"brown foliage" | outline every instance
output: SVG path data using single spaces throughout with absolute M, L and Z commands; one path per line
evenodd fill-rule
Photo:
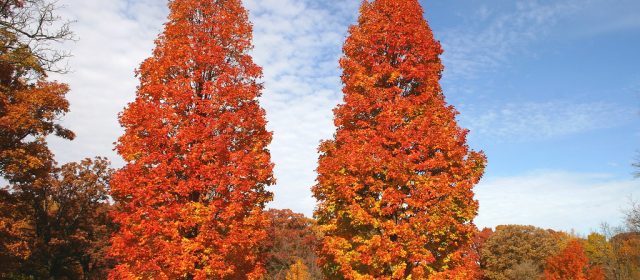
M 36 49 L 28 44 L 19 31 L 9 22 L 5 22 L 14 14 L 18 14 L 22 17 L 33 18 L 41 18 L 39 15 L 27 10 L 26 6 L 15 5 L 3 0 L 5 5 L 0 19 L 0 174 L 13 183 L 33 183 L 34 179 L 44 177 L 51 171 L 54 165 L 53 156 L 47 147 L 46 136 L 53 134 L 68 139 L 73 139 L 73 133 L 59 125 L 60 117 L 69 111 L 69 105 L 65 96 L 69 90 L 67 86 L 59 83 L 46 81 L 46 63 L 38 54 Z M 50 39 L 40 38 L 44 41 L 57 41 L 66 37 L 55 37 Z M 43 30 L 38 32 L 47 32 Z
M 112 264 L 104 251 L 108 245 L 108 238 L 114 229 L 107 214 L 110 207 L 108 200 L 108 182 L 112 172 L 108 161 L 100 157 L 94 160 L 87 159 L 79 163 L 70 163 L 56 169 L 47 178 L 40 178 L 37 185 L 14 187 L 9 191 L 3 190 L 1 194 L 0 208 L 5 211 L 0 212 L 0 241 L 4 254 L 0 255 L 8 265 L 0 268 L 0 276 L 8 278 L 33 277 L 37 279 L 53 278 L 58 279 L 102 279 Z
M 71 279 L 98 279 L 103 276 L 109 264 L 103 253 L 111 228 L 107 213 L 109 205 L 107 201 L 108 181 L 111 171 L 105 159 L 85 160 L 79 163 L 66 164 L 58 168 L 48 147 L 46 137 L 53 134 L 66 139 L 73 139 L 75 134 L 61 126 L 60 119 L 70 108 L 65 96 L 69 90 L 67 85 L 47 80 L 48 71 L 65 72 L 55 66 L 68 54 L 56 51 L 50 45 L 72 38 L 67 23 L 61 22 L 54 12 L 56 7 L 52 2 L 41 0 L 2 0 L 0 4 L 0 175 L 8 181 L 9 186 L 0 189 L 0 255 L 0 278 Z
M 542 273 L 546 258 L 556 253 L 559 249 L 557 233 L 531 226 L 511 225 L 498 226 L 493 234 L 487 240 L 482 247 L 481 252 L 481 263 L 483 267 L 483 271 L 485 279 L 506 280 L 513 279 L 518 275 L 533 275 L 535 279 Z
M 271 209 L 266 212 L 270 222 L 267 230 L 268 236 L 265 244 L 267 247 L 267 257 L 266 266 L 268 279 L 283 280 L 292 266 L 301 261 L 311 278 L 309 279 L 322 279 L 321 272 L 317 264 L 317 258 L 315 250 L 319 243 L 320 238 L 315 227 L 315 221 L 301 214 L 295 213 L 288 209 L 283 210 Z
M 625 280 L 632 279 L 640 279 L 640 233 L 634 232 L 629 233 L 622 233 L 615 236 L 610 240 L 616 258 L 615 263 L 613 268 L 615 272 L 616 279 L 621 279 Z

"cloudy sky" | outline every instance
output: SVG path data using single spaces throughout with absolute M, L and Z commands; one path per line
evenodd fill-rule
M 421 0 L 432 29 L 445 48 L 444 62 L 446 67 L 442 83 L 449 102 L 458 108 L 460 125 L 471 129 L 470 146 L 488 153 L 489 164 L 485 177 L 475 190 L 482 206 L 476 222 L 480 227 L 515 223 L 582 232 L 598 228 L 602 222 L 619 224 L 622 209 L 631 195 L 640 199 L 640 180 L 633 180 L 631 165 L 640 149 L 640 51 L 640 2 L 636 0 L 570 0 L 540 1 L 461 0 L 457 1 Z M 245 0 L 255 27 L 255 59 L 264 69 L 265 90 L 261 101 L 275 136 L 271 148 L 278 184 L 272 188 L 276 197 L 271 207 L 288 208 L 311 216 L 315 203 L 309 191 L 315 180 L 316 150 L 319 140 L 330 138 L 334 132 L 332 110 L 341 100 L 340 70 L 337 63 L 348 26 L 355 22 L 360 0 Z M 60 0 L 62 17 L 73 20 L 78 41 L 66 45 L 75 55 L 69 62 L 72 73 L 54 78 L 71 84 L 71 112 L 62 121 L 79 135 L 74 142 L 50 139 L 58 160 L 63 163 L 97 155 L 108 156 L 118 167 L 124 163 L 113 151 L 113 143 L 122 132 L 117 122 L 117 115 L 134 97 L 137 82 L 133 73 L 141 61 L 149 55 L 168 12 L 164 0 Z

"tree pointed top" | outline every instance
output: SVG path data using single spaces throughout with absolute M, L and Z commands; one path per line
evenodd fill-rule
M 324 234 L 322 254 L 323 267 L 330 277 L 342 278 L 402 279 L 410 276 L 417 279 L 437 276 L 442 278 L 469 279 L 476 269 L 474 262 L 466 257 L 471 237 L 476 229 L 472 222 L 477 213 L 478 205 L 474 199 L 472 189 L 484 172 L 485 158 L 483 154 L 471 150 L 466 143 L 467 130 L 460 128 L 455 120 L 456 110 L 446 103 L 439 82 L 443 68 L 440 57 L 442 49 L 425 20 L 419 2 L 415 0 L 376 0 L 372 2 L 363 1 L 357 25 L 351 27 L 343 49 L 344 55 L 341 61 L 344 102 L 335 109 L 335 123 L 337 127 L 335 139 L 321 143 L 317 185 L 312 189 L 319 202 L 315 215 Z

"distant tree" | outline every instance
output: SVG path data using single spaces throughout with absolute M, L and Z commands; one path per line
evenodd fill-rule
M 532 226 L 512 225 L 505 225 L 503 226 L 498 226 L 493 234 L 486 241 L 482 247 L 481 252 L 481 262 L 483 266 L 483 274 L 486 279 L 499 280 L 508 280 L 515 279 L 516 275 L 522 279 L 536 279 L 542 274 L 546 258 L 559 252 L 559 238 L 557 233 L 552 231 L 538 228 Z
M 6 179 L 8 185 L 0 189 L 0 266 L 0 278 L 67 279 L 97 279 L 109 265 L 102 251 L 106 245 L 105 238 L 110 234 L 109 220 L 106 214 L 108 206 L 106 195 L 110 173 L 107 160 L 102 159 L 90 160 L 58 166 L 47 144 L 47 136 L 54 135 L 67 139 L 74 139 L 74 133 L 60 125 L 60 118 L 70 110 L 66 95 L 69 90 L 67 85 L 47 80 L 50 72 L 65 73 L 67 68 L 60 65 L 70 53 L 58 50 L 56 44 L 73 38 L 68 23 L 56 15 L 56 1 L 36 0 L 0 0 L 0 175 Z
M 471 251 L 478 263 L 479 268 L 483 271 L 486 267 L 486 264 L 483 262 L 481 257 L 483 253 L 482 251 L 488 239 L 492 236 L 494 232 L 491 228 L 485 228 L 482 230 L 477 232 L 472 240 L 471 247 Z
M 517 264 L 505 273 L 506 277 L 511 280 L 536 280 L 540 277 L 539 265 L 531 261 L 528 260 Z
M 43 200 L 31 198 L 29 193 L 21 193 L 17 197 L 6 191 L 1 192 L 3 202 L 0 206 L 0 231 L 3 235 L 1 239 L 3 264 L 0 268 L 0 278 L 67 279 L 104 279 L 113 263 L 107 255 L 108 240 L 114 228 L 108 215 L 110 205 L 108 199 L 109 181 L 112 171 L 106 158 L 84 159 L 78 163 L 70 163 L 55 169 L 45 182 L 40 179 Z
M 331 279 L 418 279 L 444 277 L 469 278 L 469 268 L 478 264 L 467 262 L 470 244 L 476 228 L 472 222 L 479 208 L 472 189 L 482 176 L 486 160 L 483 154 L 470 150 L 466 143 L 467 130 L 460 128 L 455 120 L 456 110 L 447 104 L 439 82 L 443 69 L 439 55 L 443 52 L 423 16 L 423 10 L 418 1 L 375 0 L 363 1 L 357 25 L 351 27 L 344 48 L 344 56 L 341 60 L 344 103 L 334 110 L 337 132 L 333 140 L 321 143 L 317 185 L 312 190 L 319 203 L 315 215 L 324 237 L 320 252 L 322 264 L 327 277 Z
M 575 239 L 568 242 L 568 244 L 556 255 L 551 256 L 547 259 L 544 272 L 544 280 L 605 280 L 604 275 L 600 266 L 590 267 L 588 259 L 580 240 Z
M 640 203 L 630 198 L 629 207 L 625 212 L 625 225 L 628 231 L 631 232 L 635 232 L 640 233 Z
M 306 217 L 302 214 L 295 213 L 288 209 L 283 210 L 271 209 L 266 212 L 270 222 L 267 231 L 268 235 L 265 245 L 267 246 L 266 265 L 268 279 L 279 280 L 284 280 L 288 271 L 296 262 L 301 261 L 307 269 L 311 279 L 322 279 L 322 273 L 317 264 L 317 258 L 315 250 L 319 244 L 320 238 L 315 227 L 315 220 Z
M 625 280 L 640 279 L 640 233 L 634 232 L 628 233 L 621 233 L 615 236 L 610 240 L 616 260 L 615 267 L 615 271 L 616 279 Z
M 318 278 L 312 278 L 311 274 L 309 272 L 307 267 L 303 261 L 301 260 L 297 260 L 294 264 L 293 263 L 287 272 L 285 280 L 303 280 L 320 279 Z
M 262 87 L 258 80 L 262 73 L 249 54 L 252 47 L 252 27 L 240 0 L 211 1 L 207 0 L 171 0 L 169 4 L 170 14 L 164 30 L 158 39 L 152 57 L 143 62 L 138 72 L 140 82 L 135 101 L 128 106 L 119 118 L 125 132 L 117 144 L 117 150 L 127 164 L 113 176 L 112 194 L 118 210 L 113 215 L 120 228 L 113 238 L 112 252 L 120 262 L 110 275 L 112 279 L 144 278 L 150 279 L 254 279 L 264 274 L 264 257 L 260 252 L 266 237 L 267 219 L 263 212 L 266 203 L 272 200 L 272 195 L 266 188 L 274 183 L 268 146 L 273 136 L 266 129 L 265 113 L 258 101 Z
M 585 252 L 589 260 L 591 266 L 598 266 L 602 268 L 607 280 L 608 279 L 618 279 L 615 277 L 616 273 L 616 269 L 615 265 L 616 261 L 616 257 L 613 248 L 611 244 L 607 239 L 605 235 L 597 233 L 591 233 L 584 242 L 584 246 Z

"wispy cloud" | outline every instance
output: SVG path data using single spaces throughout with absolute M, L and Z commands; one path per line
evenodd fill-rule
M 124 0 L 102 1 L 94 0 L 82 1 L 64 0 L 58 2 L 65 7 L 60 10 L 63 17 L 75 21 L 72 27 L 78 39 L 76 43 L 68 43 L 64 47 L 69 48 L 74 56 L 69 61 L 72 73 L 62 76 L 55 75 L 54 78 L 70 84 L 72 90 L 68 97 L 71 104 L 71 111 L 64 119 L 64 124 L 77 133 L 77 139 L 71 142 L 52 137 L 50 141 L 59 161 L 66 162 L 98 155 L 107 156 L 119 166 L 123 162 L 113 151 L 113 143 L 123 133 L 117 121 L 118 114 L 128 102 L 133 101 L 138 81 L 134 78 L 134 71 L 143 60 L 150 55 L 155 37 L 160 31 L 167 13 L 164 1 L 147 0 L 128 1 Z
M 332 110 L 341 99 L 338 61 L 348 25 L 354 21 L 359 3 L 355 1 L 335 1 L 328 3 L 310 0 L 248 0 L 244 3 L 250 12 L 250 18 L 254 25 L 254 58 L 264 69 L 265 90 L 261 99 L 262 105 L 267 110 L 268 129 L 275 132 L 271 148 L 278 184 L 271 189 L 276 193 L 273 207 L 290 208 L 310 215 L 315 205 L 309 189 L 315 182 L 316 152 L 320 140 L 330 138 L 334 131 Z M 151 54 L 154 40 L 161 29 L 167 15 L 166 1 L 148 0 L 76 1 L 64 0 L 63 16 L 76 21 L 73 27 L 79 38 L 78 43 L 69 45 L 74 55 L 70 62 L 73 74 L 54 77 L 70 84 L 71 113 L 64 118 L 64 123 L 78 134 L 78 138 L 73 143 L 51 138 L 52 145 L 59 161 L 66 162 L 96 155 L 108 155 L 119 167 L 123 162 L 113 151 L 113 144 L 122 133 L 117 121 L 117 114 L 133 99 L 138 82 L 133 75 L 140 62 Z
M 635 109 L 628 107 L 621 107 L 617 104 L 599 102 L 589 103 L 546 102 L 544 103 L 536 103 L 508 104 L 500 106 L 487 107 L 477 106 L 461 107 L 462 113 L 460 117 L 461 124 L 472 131 L 472 135 L 493 141 L 536 141 L 543 140 L 601 129 L 615 127 L 626 124 L 635 117 Z
M 320 140 L 331 138 L 334 131 L 332 110 L 342 98 L 338 62 L 348 26 L 355 18 L 359 3 L 355 1 L 336 1 L 329 3 L 321 3 L 317 1 L 271 0 L 251 0 L 245 2 L 251 13 L 251 18 L 255 27 L 255 46 L 254 55 L 256 62 L 264 67 L 265 92 L 261 101 L 266 110 L 269 123 L 268 128 L 274 132 L 274 138 L 271 149 L 273 159 L 276 164 L 275 173 L 279 184 L 273 189 L 276 197 L 272 207 L 290 208 L 310 215 L 315 206 L 315 201 L 311 196 L 310 188 L 314 183 L 316 175 L 314 171 L 317 163 L 317 148 Z
M 267 112 L 268 128 L 274 132 L 274 140 L 270 147 L 276 167 L 275 174 L 279 183 L 271 189 L 276 193 L 273 207 L 288 208 L 310 215 L 315 205 L 309 189 L 314 184 L 317 159 L 316 149 L 320 140 L 331 138 L 334 131 L 332 109 L 342 99 L 338 61 L 348 25 L 354 22 L 360 1 L 270 0 L 245 0 L 254 26 L 255 48 L 253 52 L 256 62 L 264 68 L 265 89 L 261 102 Z M 75 56 L 69 62 L 74 73 L 55 77 L 71 85 L 71 112 L 64 120 L 65 124 L 76 132 L 78 137 L 74 142 L 69 142 L 52 139 L 52 145 L 59 161 L 66 162 L 96 155 L 107 155 L 119 165 L 123 162 L 112 150 L 112 143 L 123 133 L 117 122 L 117 114 L 133 99 L 138 82 L 132 74 L 140 62 L 151 54 L 154 39 L 161 30 L 167 14 L 166 1 L 150 0 L 86 0 L 82 1 L 60 0 L 68 6 L 63 10 L 63 16 L 77 21 L 73 27 L 80 41 L 70 46 Z M 444 77 L 473 77 L 484 71 L 491 71 L 509 61 L 524 45 L 540 38 L 540 27 L 551 26 L 556 19 L 576 8 L 572 3 L 583 3 L 576 0 L 563 0 L 549 4 L 523 2 L 515 8 L 516 13 L 503 13 L 487 9 L 479 14 L 483 24 L 438 33 L 445 45 L 447 70 Z M 608 103 L 581 104 L 553 103 L 528 103 L 502 106 L 461 108 L 463 125 L 471 128 L 473 132 L 498 138 L 514 136 L 543 139 L 609 126 L 603 120 L 625 120 L 628 112 Z M 481 197 L 483 215 L 492 202 Z
M 539 171 L 510 177 L 489 178 L 480 183 L 476 190 L 477 198 L 480 202 L 480 211 L 476 223 L 482 227 L 492 227 L 503 224 L 530 224 L 541 227 L 568 231 L 574 229 L 583 234 L 599 229 L 601 223 L 605 222 L 615 225 L 620 223 L 622 219 L 622 211 L 626 206 L 629 196 L 637 197 L 640 193 L 640 182 L 632 179 L 621 180 L 607 174 L 577 173 L 558 171 Z
M 539 1 L 519 1 L 513 2 L 513 6 L 509 12 L 494 13 L 488 8 L 480 9 L 475 18 L 471 18 L 467 24 L 450 30 L 436 30 L 446 51 L 443 57 L 447 70 L 444 77 L 458 80 L 475 78 L 482 73 L 491 72 L 508 63 L 512 55 L 516 54 L 528 44 L 544 37 L 548 30 L 560 19 L 576 12 L 592 1 L 561 0 L 543 4 Z

